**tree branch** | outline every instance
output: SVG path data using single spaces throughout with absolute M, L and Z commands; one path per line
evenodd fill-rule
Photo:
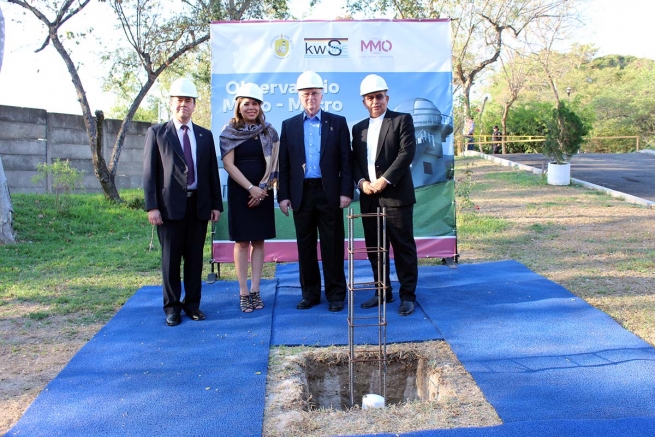
M 154 71 L 148 70 L 148 78 L 133 101 L 122 123 L 117 137 L 116 144 L 122 144 L 131 124 L 133 118 L 140 105 L 150 89 L 162 72 L 188 51 L 209 40 L 210 36 L 209 32 L 198 39 L 181 47 L 171 55 Z M 110 161 L 109 168 L 110 173 L 114 178 L 118 169 L 118 164 L 122 148 L 118 147 L 114 147 Z

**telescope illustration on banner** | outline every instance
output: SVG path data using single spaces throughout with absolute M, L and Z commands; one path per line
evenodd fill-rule
M 444 143 L 449 135 L 454 131 L 452 118 L 442 113 L 431 101 L 424 98 L 414 98 L 402 102 L 394 108 L 394 111 L 412 114 L 415 129 L 416 145 L 416 151 L 412 166 L 412 178 L 416 187 L 442 182 L 447 179 L 447 164 L 444 159 Z M 453 151 L 446 151 L 447 158 L 452 162 L 454 155 Z

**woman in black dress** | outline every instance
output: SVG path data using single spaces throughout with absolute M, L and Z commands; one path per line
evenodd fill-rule
M 228 184 L 228 224 L 230 240 L 235 241 L 234 252 L 234 259 L 240 290 L 240 308 L 244 313 L 265 307 L 259 291 L 264 259 L 264 240 L 275 238 L 274 201 L 273 190 L 278 178 L 278 159 L 279 141 L 278 132 L 266 121 L 262 110 L 263 94 L 260 88 L 254 83 L 246 83 L 237 90 L 234 116 L 224 128 L 220 136 L 220 147 L 224 168 L 229 175 Z M 251 286 L 248 290 L 248 260 L 249 256 L 251 265 Z

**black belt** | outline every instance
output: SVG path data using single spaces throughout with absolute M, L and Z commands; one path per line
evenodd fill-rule
M 322 183 L 322 178 L 305 178 L 304 180 L 304 184 L 307 185 L 321 185 Z
M 187 198 L 194 196 L 197 192 L 197 190 L 188 190 L 186 191 L 187 195 Z

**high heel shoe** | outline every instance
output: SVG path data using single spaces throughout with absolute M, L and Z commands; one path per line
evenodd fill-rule
M 240 295 L 240 307 L 241 311 L 245 313 L 249 313 L 253 311 L 254 309 L 250 299 L 250 295 Z
M 255 310 L 259 310 L 264 308 L 264 304 L 261 298 L 260 293 L 259 291 L 251 291 L 250 294 L 253 309 Z

